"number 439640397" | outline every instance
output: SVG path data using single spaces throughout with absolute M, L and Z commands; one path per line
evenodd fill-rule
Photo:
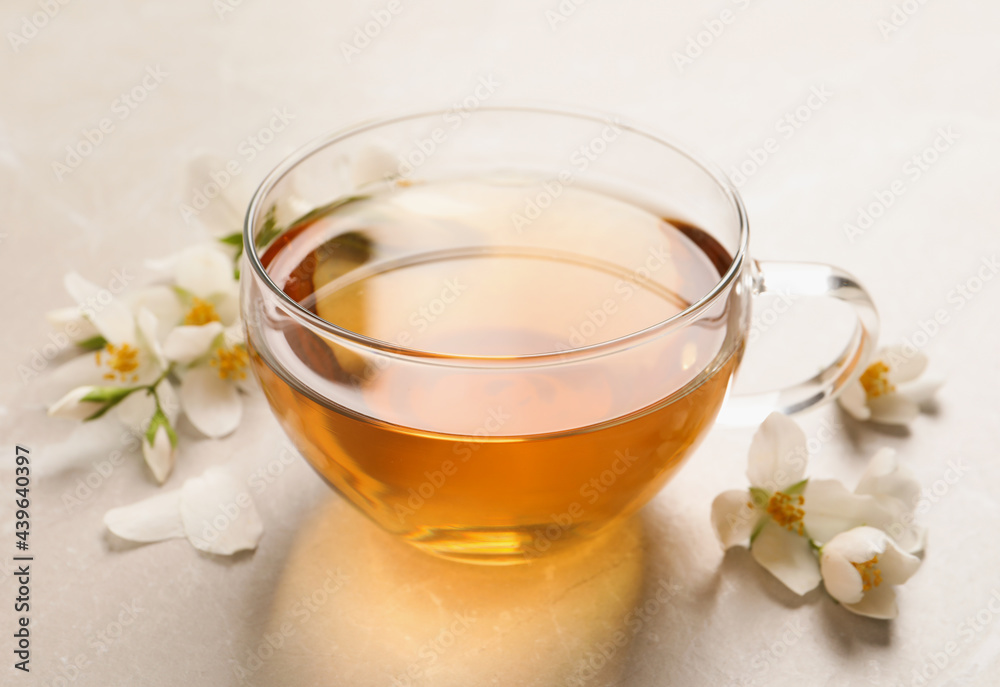
M 30 468 L 29 449 L 18 445 L 16 449 L 15 488 L 15 505 L 17 509 L 15 515 L 15 545 L 18 550 L 24 551 L 28 549 L 28 537 L 30 530 L 30 524 L 28 508 L 30 504 L 29 498 L 30 474 Z

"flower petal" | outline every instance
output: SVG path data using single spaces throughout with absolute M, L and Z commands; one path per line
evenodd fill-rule
M 66 307 L 46 312 L 46 318 L 53 327 L 63 332 L 75 343 L 88 340 L 98 335 L 98 331 L 91 321 L 81 315 L 79 307 Z M 73 334 L 68 330 L 73 329 Z
M 162 370 L 167 369 L 167 362 L 158 338 L 159 325 L 156 317 L 151 311 L 144 307 L 140 307 L 136 317 L 136 321 L 141 340 L 145 347 L 149 352 L 155 363 Z
M 842 607 L 856 614 L 877 619 L 889 620 L 898 617 L 898 607 L 896 601 L 896 592 L 891 585 L 883 584 L 865 593 L 862 599 L 856 603 L 844 603 Z
M 885 495 L 898 499 L 905 504 L 914 505 L 919 497 L 921 489 L 920 485 L 909 468 L 899 463 L 896 456 L 896 451 L 891 448 L 882 448 L 870 460 L 855 490 L 856 494 Z
M 800 481 L 804 478 L 808 457 L 805 433 L 792 419 L 780 413 L 774 412 L 766 418 L 754 436 L 749 451 L 749 463 L 747 473 L 751 485 L 770 491 L 777 491 Z
M 903 551 L 890 540 L 884 552 L 880 557 L 879 567 L 882 572 L 884 584 L 892 585 L 898 585 L 906 582 L 916 573 L 922 563 L 921 559 Z
M 263 526 L 251 497 L 225 468 L 214 467 L 209 469 L 200 477 L 188 480 L 182 489 L 180 508 L 184 529 L 189 539 L 196 548 L 209 553 L 227 555 L 243 550 L 255 548 L 263 532 Z
M 922 406 L 930 402 L 944 383 L 943 379 L 930 378 L 913 382 L 900 386 L 897 393 L 911 400 L 919 406 Z
M 163 353 L 167 359 L 183 365 L 188 365 L 210 352 L 213 342 L 223 331 L 223 325 L 218 322 L 211 322 L 204 325 L 176 327 L 169 333 L 163 347 Z
M 838 397 L 838 403 L 847 413 L 856 419 L 862 421 L 866 421 L 870 419 L 871 415 L 871 411 L 868 406 L 866 393 L 863 387 L 859 381 L 854 381 L 846 386 Z
M 105 404 L 81 400 L 94 390 L 94 386 L 81 386 L 70 391 L 48 408 L 48 415 L 55 417 L 64 417 L 77 420 L 83 420 L 89 417 L 99 410 Z
M 870 400 L 869 405 L 871 413 L 871 421 L 878 423 L 904 426 L 910 424 L 919 414 L 919 406 L 913 401 L 898 393 L 890 393 Z
M 129 506 L 109 510 L 104 517 L 104 523 L 111 532 L 123 539 L 136 542 L 153 542 L 186 536 L 184 529 L 179 508 L 181 492 L 177 490 L 172 492 L 157 495 Z
M 820 544 L 830 541 L 840 533 L 864 523 L 867 515 L 875 506 L 875 497 L 852 493 L 841 482 L 831 479 L 812 479 L 807 485 L 803 495 L 805 500 L 804 508 L 806 512 L 803 522 L 810 537 Z
M 230 175 L 230 183 L 211 197 L 203 208 L 194 210 L 200 223 L 208 229 L 215 238 L 239 232 L 242 226 L 244 207 L 249 201 L 249 194 L 245 199 L 240 196 L 240 191 Z M 200 193 L 207 196 L 206 189 L 220 188 L 213 176 L 226 169 L 227 161 L 216 155 L 204 153 L 197 156 L 191 163 L 188 171 L 192 193 Z
M 131 308 L 137 312 L 143 308 L 147 309 L 155 316 L 158 326 L 155 336 L 157 341 L 162 341 L 170 330 L 182 321 L 184 314 L 184 309 L 176 292 L 171 288 L 160 284 L 139 290 L 129 301 Z
M 127 306 L 107 289 L 102 289 L 85 279 L 75 272 L 69 272 L 64 279 L 65 287 L 71 297 L 91 321 L 99 332 L 107 341 L 118 344 L 125 343 L 135 344 L 135 324 L 131 312 Z
M 897 385 L 912 381 L 918 377 L 925 371 L 928 364 L 928 359 L 922 352 L 914 350 L 907 352 L 904 346 L 896 346 L 883 348 L 876 357 L 888 366 L 887 379 L 892 385 Z
M 803 595 L 816 587 L 821 579 L 819 565 L 809 546 L 808 542 L 804 537 L 768 522 L 761 530 L 751 546 L 752 555 L 756 561 L 796 594 Z
M 118 420 L 136 435 L 141 435 L 145 430 L 155 410 L 155 402 L 152 396 L 145 390 L 140 390 L 131 394 L 114 408 L 114 412 Z
M 731 490 L 719 494 L 713 502 L 711 516 L 713 528 L 724 550 L 737 545 L 748 545 L 750 536 L 760 520 L 761 514 L 759 510 L 754 507 L 751 495 L 746 490 Z
M 174 463 L 174 448 L 170 440 L 166 427 L 161 425 L 156 431 L 152 445 L 144 438 L 142 445 L 143 456 L 154 476 L 160 484 L 164 483 L 171 471 Z
M 848 558 L 825 551 L 821 556 L 820 567 L 824 585 L 828 593 L 839 602 L 846 604 L 854 604 L 860 602 L 864 596 L 863 583 L 860 573 Z
M 213 294 L 231 292 L 235 283 L 232 259 L 219 249 L 209 245 L 195 245 L 184 251 L 179 255 L 175 268 L 175 281 L 178 286 L 196 296 L 206 298 Z
M 199 367 L 189 370 L 182 378 L 180 388 L 181 405 L 188 418 L 197 429 L 207 436 L 214 438 L 225 436 L 235 430 L 239 423 L 242 413 L 242 403 L 234 385 L 220 378 L 216 371 L 209 367 Z

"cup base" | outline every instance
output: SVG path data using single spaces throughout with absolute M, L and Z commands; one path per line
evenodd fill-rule
M 585 538 L 572 529 L 563 529 L 552 522 L 515 528 L 428 528 L 408 534 L 405 538 L 410 544 L 421 550 L 437 557 L 464 563 L 494 566 L 506 566 L 523 564 L 571 547 Z

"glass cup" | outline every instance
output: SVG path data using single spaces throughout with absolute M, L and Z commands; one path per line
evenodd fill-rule
M 749 258 L 747 213 L 736 190 L 722 174 L 661 137 L 613 118 L 585 113 L 518 107 L 482 107 L 474 111 L 427 112 L 362 125 L 321 139 L 291 156 L 265 179 L 251 202 L 245 222 L 242 307 L 251 361 L 274 413 L 299 450 L 332 487 L 380 526 L 433 554 L 471 562 L 509 564 L 547 554 L 618 523 L 652 499 L 710 429 L 723 402 L 761 417 L 771 410 L 793 413 L 833 397 L 863 370 L 877 335 L 878 317 L 867 293 L 848 273 L 823 264 L 758 262 Z M 858 322 L 842 353 L 811 379 L 782 390 L 744 397 L 728 394 L 747 341 L 753 299 L 767 292 L 838 299 L 852 306 Z M 665 218 L 660 247 L 627 241 L 620 222 L 602 223 L 601 205 L 587 211 L 595 189 L 643 208 L 647 217 Z M 516 201 L 508 217 L 488 217 L 492 230 L 454 231 L 454 208 L 470 204 L 462 185 L 478 178 Z M 363 208 L 390 193 L 406 193 L 408 207 L 431 207 L 413 222 Z M 477 329 L 479 348 L 436 343 L 420 333 L 443 322 L 437 331 Z M 509 330 L 543 326 L 567 334 L 561 343 L 515 344 Z M 667 287 L 697 290 L 667 315 L 658 316 Z M 316 273 L 332 271 L 322 290 L 336 305 L 319 307 Z M 330 220 L 332 209 L 353 203 L 362 209 L 346 219 Z M 277 266 L 297 250 L 293 268 Z M 572 210 L 582 213 L 573 221 L 558 221 Z M 297 243 L 321 230 L 316 244 Z M 438 282 L 450 270 L 463 276 Z M 454 192 L 442 202 L 440 188 Z

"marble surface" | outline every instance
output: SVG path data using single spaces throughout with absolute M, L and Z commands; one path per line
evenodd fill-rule
M 1000 281 L 987 265 L 1000 254 L 996 224 L 1000 178 L 999 5 L 981 2 L 731 0 L 705 3 L 580 0 L 301 2 L 246 0 L 167 2 L 8 0 L 0 11 L 0 92 L 0 268 L 6 284 L 0 363 L 0 536 L 0 676 L 8 685 L 621 685 L 994 685 L 1000 651 L 1000 552 L 994 527 L 1000 518 L 1000 361 L 997 350 Z M 126 547 L 105 538 L 103 512 L 158 492 L 140 458 L 132 454 L 106 469 L 120 436 L 47 419 L 42 409 L 53 397 L 44 374 L 24 381 L 18 371 L 49 341 L 44 311 L 67 304 L 60 277 L 73 268 L 100 284 L 204 236 L 204 229 L 181 218 L 188 160 L 204 149 L 242 164 L 237 183 L 249 187 L 288 152 L 316 135 L 371 116 L 461 102 L 484 76 L 499 81 L 495 99 L 544 101 L 616 111 L 690 143 L 727 170 L 749 170 L 741 187 L 752 218 L 755 256 L 832 262 L 858 275 L 880 304 L 885 342 L 916 338 L 946 381 L 936 412 L 921 416 L 907 433 L 851 423 L 830 406 L 801 418 L 816 447 L 812 472 L 854 480 L 877 447 L 894 446 L 930 491 L 921 518 L 931 531 L 926 563 L 901 592 L 899 620 L 885 623 L 852 616 L 818 591 L 798 599 L 755 565 L 744 549 L 722 554 L 709 529 L 709 503 L 721 489 L 742 486 L 750 430 L 716 427 L 681 474 L 622 532 L 563 557 L 528 567 L 488 569 L 455 565 L 424 556 L 376 530 L 325 487 L 300 458 L 288 461 L 283 436 L 259 398 L 250 402 L 242 429 L 225 441 L 207 441 L 182 425 L 182 455 L 170 485 L 224 462 L 270 475 L 256 501 L 267 529 L 258 551 L 226 560 L 200 555 L 185 540 Z M 15 442 L 31 447 L 34 465 L 31 675 L 12 670 L 12 459 Z M 822 330 L 800 331 L 789 316 L 769 334 L 796 361 L 828 343 Z M 890 208 L 853 240 L 844 227 L 900 180 Z M 267 125 L 276 107 L 292 115 L 289 124 L 249 160 L 244 143 Z M 69 161 L 66 154 L 107 118 L 106 131 L 88 155 Z M 374 16 L 384 19 L 367 45 L 345 50 Z M 940 310 L 949 318 L 931 337 L 918 334 Z M 65 498 L 90 480 L 77 505 Z M 937 159 L 917 168 L 914 155 Z

